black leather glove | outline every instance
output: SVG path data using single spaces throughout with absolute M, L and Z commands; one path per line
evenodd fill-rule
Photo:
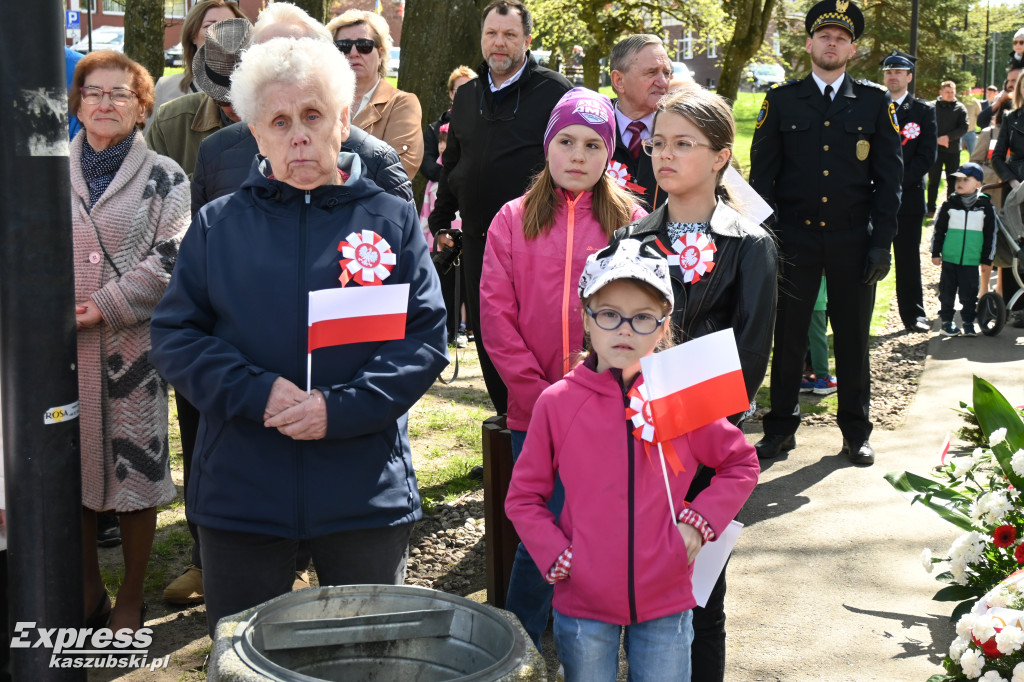
M 875 284 L 884 278 L 888 273 L 890 269 L 890 251 L 887 249 L 877 248 L 870 248 L 867 256 L 866 265 L 864 273 L 864 284 L 869 286 Z

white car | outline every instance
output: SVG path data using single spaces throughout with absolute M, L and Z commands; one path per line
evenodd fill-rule
M 388 71 L 389 76 L 397 78 L 400 65 L 401 47 L 392 47 L 389 54 Z
M 120 26 L 98 26 L 92 32 L 92 50 L 113 50 L 119 52 L 123 52 L 124 46 L 124 28 Z M 90 51 L 88 36 L 83 39 L 71 46 L 71 49 L 84 54 Z
M 692 73 L 684 63 L 680 62 L 670 62 L 673 70 L 673 79 L 680 79 L 684 81 L 692 82 L 693 78 Z

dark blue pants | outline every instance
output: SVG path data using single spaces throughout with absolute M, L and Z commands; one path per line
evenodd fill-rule
M 964 323 L 973 323 L 976 316 L 976 308 L 980 283 L 979 266 L 958 265 L 942 261 L 938 296 L 940 303 L 939 315 L 943 322 L 951 322 L 954 316 L 956 300 L 958 296 L 961 304 L 961 318 Z

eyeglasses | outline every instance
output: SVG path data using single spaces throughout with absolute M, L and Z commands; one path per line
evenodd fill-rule
M 1024 40 L 1015 40 L 1017 39 L 1013 40 L 1013 44 L 1024 44 Z
M 93 86 L 80 87 L 80 92 L 84 103 L 91 105 L 96 105 L 100 104 L 104 95 L 108 95 L 111 101 L 114 105 L 123 107 L 129 105 L 138 94 L 128 88 L 116 87 L 109 91 L 106 91 L 99 87 Z
M 651 138 L 647 140 L 642 141 L 641 145 L 646 154 L 651 157 L 662 155 L 667 148 L 670 150 L 673 157 L 685 155 L 691 153 L 697 147 L 702 147 L 713 149 L 712 145 L 698 142 L 689 138 L 678 138 L 670 144 L 660 139 Z
M 515 85 L 517 94 L 515 107 L 510 115 L 499 117 L 492 117 L 489 113 L 485 113 L 485 96 L 487 85 L 481 87 L 481 94 L 479 110 L 479 114 L 486 122 L 504 122 L 516 119 L 520 101 L 521 88 Z M 499 104 L 496 100 L 495 104 Z
M 358 53 L 365 55 L 370 53 L 378 47 L 375 41 L 368 39 L 358 39 L 354 40 L 348 39 L 334 41 L 339 50 L 344 54 L 348 55 L 354 46 Z
M 588 306 L 584 309 L 588 315 L 593 318 L 598 327 L 607 331 L 613 331 L 617 329 L 624 323 L 628 322 L 635 333 L 642 335 L 648 335 L 655 332 L 664 322 L 667 316 L 660 319 L 649 313 L 639 313 L 631 317 L 626 317 L 611 309 L 604 309 L 594 312 Z

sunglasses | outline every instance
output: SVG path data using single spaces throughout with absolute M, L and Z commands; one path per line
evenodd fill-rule
M 378 47 L 375 41 L 368 39 L 358 39 L 354 40 L 348 39 L 334 41 L 339 50 L 344 54 L 348 55 L 354 46 L 358 53 L 365 55 L 370 53 Z

